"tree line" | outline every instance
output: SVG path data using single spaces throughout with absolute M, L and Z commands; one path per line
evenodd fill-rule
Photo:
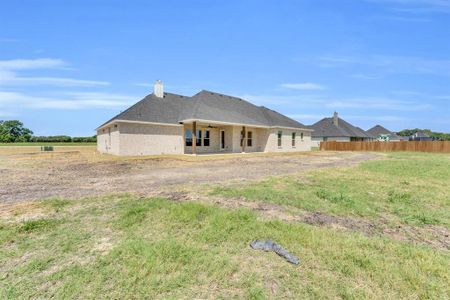
M 4 121 L 0 120 L 0 143 L 7 143 L 30 142 L 68 142 L 81 143 L 96 142 L 96 136 L 86 137 L 72 137 L 63 135 L 53 136 L 34 136 L 33 131 L 25 127 L 23 123 L 18 120 L 10 120 Z
M 422 129 L 417 128 L 413 129 L 405 129 L 396 133 L 398 134 L 396 135 L 408 137 L 411 136 L 417 132 L 423 132 L 435 140 L 448 141 L 450 141 L 450 133 L 434 132 L 428 129 Z

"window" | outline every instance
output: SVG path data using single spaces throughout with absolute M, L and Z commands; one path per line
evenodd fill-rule
M 282 145 L 282 131 L 278 131 L 278 147 L 281 147 Z
M 201 146 L 202 133 L 201 130 L 197 130 L 196 133 L 196 146 Z
M 295 142 L 296 144 L 296 134 L 294 131 L 292 134 L 292 147 L 295 147 L 296 146 Z
M 220 145 L 221 149 L 225 149 L 225 132 L 226 131 L 222 130 L 220 132 L 220 138 L 221 140 Z
M 185 145 L 189 147 L 192 146 L 192 131 L 189 129 L 188 128 L 185 132 Z
M 305 133 L 301 132 L 301 141 L 303 141 L 304 134 Z
M 323 141 L 327 141 L 328 139 L 328 137 L 323 137 Z
M 248 131 L 247 134 L 247 145 L 248 147 L 252 147 L 252 131 Z
M 210 132 L 209 130 L 205 130 L 204 133 L 203 146 L 210 146 Z

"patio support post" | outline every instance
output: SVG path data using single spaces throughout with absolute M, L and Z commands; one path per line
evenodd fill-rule
M 196 155 L 196 142 L 197 138 L 196 134 L 197 128 L 197 124 L 195 120 L 193 123 L 192 140 L 192 154 L 195 155 Z

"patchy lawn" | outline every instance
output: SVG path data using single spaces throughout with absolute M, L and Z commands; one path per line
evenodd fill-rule
M 19 203 L 2 212 L 0 220 L 0 298 L 241 298 L 328 298 L 397 298 L 445 298 L 449 295 L 450 267 L 450 256 L 448 252 L 377 237 L 369 238 L 359 234 L 297 223 L 286 223 L 279 221 L 262 221 L 250 210 L 231 210 L 193 202 L 176 202 L 158 198 L 140 198 L 125 195 L 66 201 L 56 199 L 39 202 Z M 272 238 L 301 258 L 300 266 L 290 265 L 273 253 L 260 252 L 250 249 L 249 243 L 256 238 Z M 381 167 L 362 165 L 364 172 Z
M 321 212 L 341 216 L 361 217 L 371 220 L 382 220 L 392 226 L 406 224 L 418 226 L 431 225 L 438 225 L 450 229 L 450 155 L 446 154 L 416 153 L 392 153 L 387 155 L 386 159 L 363 162 L 358 167 L 323 169 L 296 176 L 272 177 L 259 181 L 237 185 L 214 187 L 210 194 L 233 198 L 239 198 L 250 201 L 258 201 L 294 207 L 313 212 Z

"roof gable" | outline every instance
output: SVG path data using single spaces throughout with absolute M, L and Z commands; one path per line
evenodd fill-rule
M 380 125 L 377 125 L 366 131 L 369 133 L 375 136 L 377 136 L 383 134 L 391 134 L 393 133 L 384 127 Z

